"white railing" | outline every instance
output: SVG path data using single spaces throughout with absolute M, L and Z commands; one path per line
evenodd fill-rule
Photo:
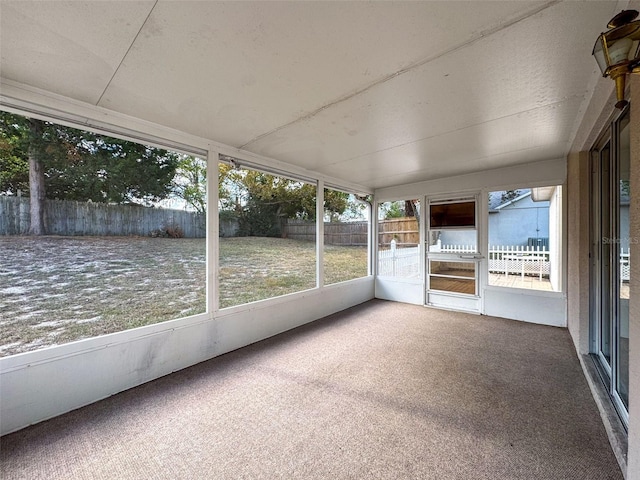
M 620 256 L 620 277 L 621 281 L 630 281 L 630 249 L 626 249 L 621 249 Z
M 490 246 L 489 251 L 489 269 L 490 273 L 517 274 L 524 278 L 525 275 L 533 275 L 538 276 L 541 281 L 543 277 L 548 277 L 550 273 L 550 265 L 549 252 L 545 247 L 535 246 Z
M 419 247 L 397 248 L 393 244 L 392 247 L 386 250 L 379 250 L 378 255 L 378 275 L 385 276 L 410 277 L 415 277 L 419 276 L 420 270 L 420 260 Z
M 490 273 L 497 273 L 507 275 L 519 275 L 523 277 L 526 275 L 536 275 L 541 279 L 550 275 L 550 269 L 549 252 L 545 247 L 535 246 L 490 246 L 488 253 L 488 267 Z M 467 245 L 440 245 L 438 251 L 446 253 L 468 253 L 476 251 L 476 247 Z
M 545 247 L 523 246 L 491 246 L 488 251 L 488 264 L 489 272 L 510 275 L 536 275 L 541 279 L 550 275 L 550 252 Z M 387 276 L 412 277 L 419 276 L 420 268 L 420 256 L 418 247 L 398 248 L 392 247 L 378 252 L 378 275 Z M 465 245 L 438 245 L 437 250 L 432 248 L 429 250 L 445 253 L 475 253 L 477 250 L 475 246 Z M 620 275 L 621 281 L 629 282 L 630 276 L 629 249 L 621 249 L 620 256 Z

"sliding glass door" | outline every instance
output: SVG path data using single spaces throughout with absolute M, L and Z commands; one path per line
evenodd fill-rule
M 629 110 L 626 110 L 603 134 L 591 153 L 591 267 L 590 292 L 591 352 L 595 359 L 605 384 L 624 423 L 628 424 L 629 342 L 629 282 L 630 278 L 629 255 L 633 242 L 629 239 L 630 151 Z

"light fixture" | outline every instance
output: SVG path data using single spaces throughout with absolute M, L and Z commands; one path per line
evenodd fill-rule
M 628 103 L 624 98 L 626 75 L 630 73 L 640 73 L 640 21 L 635 20 L 639 12 L 635 10 L 624 10 L 611 19 L 607 25 L 609 30 L 599 36 L 594 46 L 592 54 L 595 58 L 601 70 L 604 77 L 608 76 L 615 81 L 616 85 L 617 102 L 615 106 L 621 110 Z

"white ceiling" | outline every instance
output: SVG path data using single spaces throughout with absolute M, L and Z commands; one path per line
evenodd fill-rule
M 598 73 L 590 52 L 596 37 L 620 8 L 616 1 L 588 1 L 292 2 L 134 1 L 0 1 L 0 75 L 8 79 L 227 144 L 371 188 L 383 187 L 564 156 L 568 152 Z

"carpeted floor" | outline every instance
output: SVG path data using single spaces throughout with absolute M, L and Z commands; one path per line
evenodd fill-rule
M 4 479 L 338 479 L 530 479 L 587 480 L 622 479 L 621 474 L 566 330 L 494 318 L 435 310 L 417 306 L 375 300 L 287 333 L 173 374 L 84 408 L 1 438 L 0 477 Z

